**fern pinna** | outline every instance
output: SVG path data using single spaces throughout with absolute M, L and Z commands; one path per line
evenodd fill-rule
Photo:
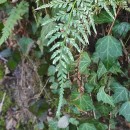
M 66 86 L 66 80 L 68 79 L 67 74 L 68 74 L 67 67 L 70 63 L 74 61 L 74 56 L 73 58 L 72 50 L 75 48 L 79 53 L 82 49 L 81 46 L 82 44 L 82 47 L 88 44 L 89 44 L 88 36 L 92 34 L 91 33 L 90 29 L 92 28 L 96 34 L 96 30 L 93 16 L 98 13 L 100 13 L 100 10 L 103 9 L 114 19 L 114 15 L 116 15 L 116 11 L 117 5 L 121 6 L 126 4 L 126 1 L 120 0 L 121 1 L 113 0 L 63 0 L 52 0 L 50 3 L 42 5 L 41 7 L 37 8 L 37 10 L 40 9 L 44 9 L 49 7 L 52 8 L 58 8 L 59 10 L 56 14 L 55 16 L 43 23 L 43 25 L 45 25 L 51 22 L 56 22 L 57 24 L 54 29 L 49 32 L 46 36 L 47 39 L 49 39 L 48 46 L 52 46 L 51 47 L 50 51 L 53 52 L 51 58 L 53 61 L 53 63 L 56 67 L 56 72 L 58 81 L 60 88 L 60 92 L 59 103 L 56 115 L 59 117 L 60 115 L 60 111 L 62 106 L 63 100 L 64 89 Z M 114 14 L 110 12 L 110 7 L 112 7 Z
M 8 38 L 12 32 L 12 30 L 13 30 L 15 25 L 16 25 L 19 20 L 21 20 L 23 15 L 28 12 L 28 6 L 29 6 L 27 2 L 23 1 L 21 1 L 17 6 L 12 9 L 9 15 L 9 16 L 6 21 L 4 25 L 4 27 L 2 31 L 2 37 L 0 39 L 0 45 L 4 43 Z

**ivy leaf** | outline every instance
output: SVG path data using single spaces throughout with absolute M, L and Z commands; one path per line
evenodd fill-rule
M 95 86 L 88 83 L 85 83 L 85 88 L 87 92 L 87 93 L 91 93 L 93 90 Z
M 119 114 L 125 117 L 125 118 L 129 123 L 130 121 L 130 101 L 126 101 L 128 102 L 123 103 L 119 111 Z
M 108 23 L 112 23 L 113 22 L 113 18 L 105 11 L 100 11 L 102 12 L 98 15 L 95 15 L 94 18 L 95 23 L 99 24 Z
M 107 125 L 104 124 L 99 122 L 98 120 L 94 119 L 90 120 L 89 119 L 87 123 L 93 124 L 96 129 L 97 130 L 107 130 L 108 129 Z M 91 129 L 90 128 L 90 130 L 91 130 Z
M 110 72 L 114 74 L 122 73 L 121 67 L 119 63 L 120 62 L 115 62 L 115 64 L 109 69 L 109 73 Z
M 112 107 L 107 104 L 102 105 L 104 104 L 101 103 L 97 103 L 99 104 L 95 105 L 96 111 L 98 112 L 103 116 L 107 116 L 108 115 L 111 110 L 112 112 Z
M 102 62 L 100 62 L 98 67 L 97 74 L 99 80 L 106 72 L 107 74 L 107 70 Z
M 98 55 L 101 60 L 105 65 L 106 68 L 108 69 L 113 66 L 114 62 L 116 61 L 118 57 L 122 55 L 122 47 L 120 41 L 119 41 L 115 38 L 112 36 L 106 36 L 104 37 L 99 39 L 96 44 L 96 51 Z
M 56 71 L 56 67 L 52 65 L 50 67 L 49 65 L 48 72 L 48 76 L 54 76 Z
M 121 22 L 123 23 L 120 23 L 114 26 L 112 31 L 113 31 L 114 36 L 118 38 L 125 38 L 128 32 L 129 30 L 130 32 L 130 24 L 126 22 Z
M 49 64 L 45 63 L 44 63 L 40 65 L 38 69 L 38 73 L 41 77 L 42 76 L 47 74 L 47 69 L 48 71 Z
M 82 52 L 80 57 L 79 68 L 80 73 L 84 73 L 86 71 L 88 66 L 90 65 L 91 61 L 91 60 L 87 52 Z
M 69 124 L 69 115 L 65 115 L 63 116 L 59 119 L 58 124 L 57 123 L 58 128 L 66 128 Z
M 99 60 L 99 56 L 97 52 L 94 52 L 92 56 L 92 60 L 93 62 L 98 64 Z
M 76 106 L 79 110 L 83 111 L 87 111 L 95 109 L 94 108 L 94 106 L 92 101 L 89 95 L 88 94 L 84 94 L 82 95 L 78 92 L 73 92 L 71 95 L 71 103 Z
M 50 121 L 49 122 L 49 130 L 60 130 L 57 125 L 58 124 L 57 121 L 52 120 Z
M 94 123 L 94 125 L 95 125 L 97 130 L 108 130 L 108 126 L 102 123 L 98 122 Z
M 88 82 L 92 85 L 97 85 L 97 75 L 94 71 L 93 73 L 91 73 L 90 77 L 87 79 L 89 79 Z
M 97 94 L 97 100 L 100 101 L 104 101 L 102 102 L 107 103 L 113 106 L 114 108 L 114 102 L 112 97 L 105 93 L 104 88 L 104 86 L 100 88 L 98 93 Z
M 95 126 L 92 124 L 88 123 L 84 123 L 80 125 L 78 130 L 96 130 Z
M 45 117 L 46 115 L 46 113 L 48 109 L 48 105 L 46 101 L 45 103 L 45 101 L 41 99 L 42 100 L 39 100 L 30 104 L 29 110 L 35 115 L 38 117 L 44 116 L 43 115 L 43 113 Z
M 79 123 L 78 119 L 77 121 L 76 118 L 70 118 L 69 121 L 70 123 L 77 126 Z
M 112 83 L 111 85 L 114 90 L 114 93 L 113 98 L 115 103 L 118 103 L 122 101 L 127 101 L 128 99 L 128 90 L 120 84 L 116 82 Z
M 32 47 L 34 43 L 35 42 L 31 39 L 27 37 L 22 37 L 19 42 L 19 44 L 20 48 L 24 55 L 25 53 L 27 55 Z

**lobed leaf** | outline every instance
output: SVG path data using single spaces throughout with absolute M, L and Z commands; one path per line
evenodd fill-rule
M 72 92 L 71 97 L 71 103 L 76 106 L 79 110 L 83 111 L 87 111 L 95 109 L 94 108 L 93 103 L 89 95 L 88 94 L 84 94 L 82 95 L 78 92 Z
M 120 84 L 116 82 L 113 82 L 111 85 L 111 86 L 114 91 L 113 98 L 115 103 L 118 103 L 122 101 L 127 101 L 128 99 L 128 90 Z
M 80 125 L 78 130 L 96 130 L 95 126 L 92 124 L 88 123 L 84 123 Z
M 112 36 L 108 36 L 110 35 L 106 36 L 102 38 L 99 39 L 96 44 L 96 53 L 95 53 L 101 60 L 105 65 L 106 68 L 108 69 L 113 66 L 114 62 L 118 59 L 118 57 L 122 55 L 122 47 L 120 41 L 119 41 L 115 38 Z
M 125 118 L 129 123 L 130 121 L 130 101 L 126 101 L 128 102 L 123 103 L 120 109 L 119 110 L 119 114 L 125 117 Z
M 103 101 L 105 103 L 112 105 L 114 108 L 115 104 L 114 106 L 114 101 L 112 97 L 109 95 L 105 93 L 104 88 L 105 87 L 101 87 L 99 90 L 99 92 L 97 94 L 97 100 L 99 101 Z
M 80 73 L 84 73 L 90 64 L 91 62 L 91 60 L 87 52 L 82 52 L 80 56 L 79 67 L 79 69 Z

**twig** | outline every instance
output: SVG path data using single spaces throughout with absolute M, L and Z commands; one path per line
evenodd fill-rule
M 109 114 L 109 121 L 108 130 L 111 130 L 111 125 L 110 121 L 111 117 L 111 111 Z
M 45 92 L 48 97 L 47 91 L 46 93 L 45 87 L 46 87 L 49 80 L 48 78 L 44 86 L 42 84 L 42 87 L 41 92 L 34 97 L 35 98 L 39 98 L 44 90 L 44 92 Z
M 38 78 L 41 91 L 38 95 L 37 93 L 37 98 L 39 98 L 39 97 L 42 93 L 44 89 L 45 94 L 48 98 L 49 99 L 51 98 L 49 97 L 47 92 L 45 88 L 49 80 L 50 79 L 47 80 L 44 86 L 43 85 L 42 81 L 41 80 L 37 71 L 37 68 L 28 56 L 27 57 L 28 59 L 32 65 L 36 74 L 37 78 Z M 35 96 L 34 98 L 36 98 Z
M 2 111 L 3 104 L 5 99 L 6 93 L 4 93 L 2 100 L 0 104 L 0 114 Z
M 94 119 L 98 118 L 96 116 L 96 114 L 94 110 L 93 111 L 92 110 Z M 93 102 L 92 96 L 90 92 L 91 101 Z
M 120 6 L 119 6 L 114 20 L 108 32 L 108 35 L 110 35 L 113 27 L 116 19 L 120 11 Z
M 125 60 L 128 60 L 128 63 L 130 63 L 130 60 L 128 52 L 126 48 L 125 49 L 125 45 L 124 45 L 122 40 L 120 38 L 120 41 L 122 45 L 124 54 L 125 54 L 126 58 Z
M 126 45 L 130 38 L 130 34 L 129 36 L 124 45 Z

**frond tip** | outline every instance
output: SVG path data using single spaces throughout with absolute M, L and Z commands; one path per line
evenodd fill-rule
M 23 1 L 21 2 L 17 5 L 17 6 L 12 9 L 9 15 L 9 16 L 6 21 L 4 27 L 2 31 L 2 37 L 0 39 L 0 45 L 2 45 L 8 38 L 12 32 L 12 30 L 13 30 L 15 25 L 16 25 L 19 20 L 21 20 L 23 15 L 28 12 L 28 6 L 29 6 L 27 2 Z

